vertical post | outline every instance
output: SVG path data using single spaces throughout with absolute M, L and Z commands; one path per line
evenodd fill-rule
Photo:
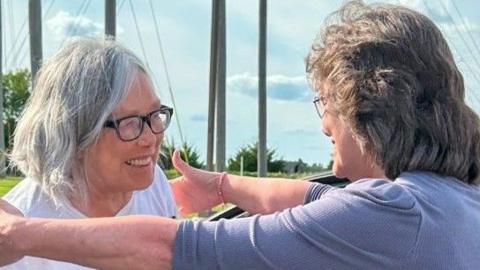
M 216 89 L 215 88 L 217 71 L 217 32 L 217 19 L 218 15 L 217 8 L 217 0 L 212 0 L 211 37 L 210 65 L 209 84 L 208 118 L 207 139 L 207 170 L 212 171 L 214 170 L 213 159 L 214 146 L 215 124 L 215 119 Z
M 266 86 L 266 39 L 267 9 L 267 0 L 259 0 L 259 50 L 258 55 L 259 59 L 258 74 L 259 91 L 258 116 L 259 133 L 258 144 L 258 156 L 257 169 L 259 177 L 265 177 L 267 174 L 267 152 L 266 139 L 267 130 L 266 126 L 267 120 Z
M 216 171 L 224 171 L 225 167 L 226 137 L 226 91 L 225 87 L 226 81 L 226 28 L 225 0 L 218 0 L 218 35 L 217 44 L 218 48 L 217 65 L 216 92 L 216 131 Z
M 42 59 L 42 28 L 41 5 L 41 0 L 29 0 L 29 20 L 30 42 L 31 66 L 32 86 L 32 90 L 34 87 L 35 77 L 41 65 Z
M 242 155 L 240 158 L 240 176 L 243 176 L 244 170 L 244 158 Z
M 3 27 L 2 23 L 1 0 L 0 2 L 0 177 L 4 177 L 6 172 L 5 171 L 6 158 L 5 153 L 5 136 L 4 132 L 3 113 L 3 69 L 2 65 L 3 57 L 3 53 L 2 49 L 3 49 L 2 39 Z
M 116 0 L 105 0 L 105 35 L 108 36 L 115 37 L 116 35 Z

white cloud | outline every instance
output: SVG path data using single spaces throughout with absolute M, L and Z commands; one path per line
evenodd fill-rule
M 473 32 L 480 31 L 480 25 L 477 23 L 473 22 L 467 18 L 463 18 L 462 20 L 457 20 L 455 24 L 451 21 L 448 23 L 439 23 L 440 28 L 447 33 L 465 34 L 465 33 L 469 32 Z
M 102 35 L 104 29 L 103 24 L 95 22 L 88 18 L 81 16 L 76 17 L 65 11 L 59 11 L 55 16 L 48 20 L 46 22 L 47 29 L 52 32 L 57 40 L 62 40 L 68 37 L 75 36 L 95 36 Z
M 267 77 L 267 96 L 273 99 L 285 101 L 309 101 L 312 95 L 305 76 L 299 76 L 291 77 L 283 75 L 271 75 Z M 227 88 L 232 91 L 237 92 L 252 97 L 258 97 L 258 77 L 247 73 L 233 75 L 227 78 Z

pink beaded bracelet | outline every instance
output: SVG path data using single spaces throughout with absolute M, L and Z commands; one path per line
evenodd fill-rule
M 220 199 L 223 205 L 224 204 L 226 203 L 225 200 L 222 187 L 223 185 L 224 180 L 227 174 L 228 173 L 222 172 L 219 179 L 217 183 L 217 194 Z

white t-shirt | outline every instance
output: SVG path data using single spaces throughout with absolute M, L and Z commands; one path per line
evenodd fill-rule
M 75 219 L 88 218 L 76 209 L 68 202 L 64 202 L 58 206 L 54 205 L 50 197 L 43 192 L 38 182 L 30 178 L 26 178 L 17 185 L 2 198 L 16 207 L 27 217 L 55 218 L 68 219 Z M 174 217 L 178 214 L 170 186 L 162 170 L 157 166 L 155 166 L 154 180 L 148 188 L 138 191 L 134 191 L 130 201 L 120 210 L 116 216 L 135 215 L 150 215 Z M 0 267 L 0 269 L 5 270 L 81 270 L 92 269 L 73 264 L 33 257 L 26 257 L 21 260 L 13 264 L 4 267 Z

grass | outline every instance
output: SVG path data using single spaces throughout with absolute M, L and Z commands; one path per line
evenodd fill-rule
M 0 197 L 1 197 L 5 194 L 17 184 L 18 184 L 21 179 L 21 177 L 11 176 L 7 176 L 3 178 L 0 178 Z

